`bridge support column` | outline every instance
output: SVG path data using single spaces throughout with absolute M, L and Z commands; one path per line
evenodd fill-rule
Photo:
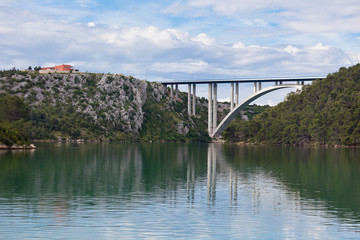
M 234 83 L 231 83 L 231 94 L 230 107 L 230 111 L 232 111 L 234 107 Z
M 262 88 L 262 83 L 260 81 L 258 84 L 258 90 L 260 91 Z
M 196 113 L 196 84 L 193 84 L 193 114 L 195 117 Z
M 297 81 L 297 85 L 300 85 L 300 81 Z
M 170 97 L 173 98 L 173 84 L 171 84 L 170 87 Z
M 257 91 L 257 82 L 254 82 L 254 93 L 258 92 Z
M 212 83 L 209 83 L 208 88 L 209 86 L 208 93 L 208 130 L 209 136 L 212 132 L 213 128 L 212 124 L 213 118 L 213 114 L 212 109 L 213 111 L 212 100 Z
M 213 90 L 213 131 L 212 131 L 213 133 L 216 129 L 217 125 L 217 85 L 218 84 L 214 83 Z
M 235 97 L 236 101 L 235 99 L 236 103 L 236 107 L 239 103 L 239 83 L 236 83 L 236 88 L 234 89 L 236 89 L 235 93 Z
M 304 85 L 304 81 L 301 81 L 301 85 Z
M 275 85 L 277 86 L 278 85 L 278 81 L 275 81 Z
M 176 84 L 175 87 L 175 98 L 177 101 L 178 97 L 178 91 L 179 93 L 178 88 L 178 84 Z
M 191 84 L 188 84 L 188 114 L 190 117 L 191 113 Z
M 282 81 L 280 81 L 279 85 L 282 85 Z

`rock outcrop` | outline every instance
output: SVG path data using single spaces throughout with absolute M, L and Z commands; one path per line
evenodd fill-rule
M 8 94 L 20 96 L 29 106 L 34 129 L 33 138 L 72 139 L 129 139 L 140 139 L 146 132 L 144 128 L 150 133 L 156 124 L 151 121 L 158 121 L 150 116 L 146 117 L 145 115 L 158 115 L 162 118 L 168 118 L 169 126 L 175 131 L 168 134 L 177 134 L 185 137 L 179 139 L 186 140 L 190 128 L 202 128 L 201 132 L 206 131 L 206 119 L 188 119 L 185 102 L 174 111 L 174 106 L 178 103 L 169 98 L 169 90 L 162 84 L 135 79 L 131 76 L 125 76 L 117 74 L 71 73 L 64 74 L 58 73 L 49 74 L 27 73 L 18 72 L 7 76 L 0 76 L 0 94 Z M 200 111 L 206 111 L 206 104 L 199 105 Z M 148 124 L 155 125 L 150 128 L 143 125 Z M 200 121 L 205 124 L 194 123 Z M 185 96 L 182 102 L 187 100 Z M 175 123 L 173 127 L 171 121 Z M 147 107 L 143 107 L 147 103 Z

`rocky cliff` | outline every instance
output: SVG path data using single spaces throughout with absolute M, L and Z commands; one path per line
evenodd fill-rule
M 16 95 L 24 99 L 29 108 L 32 126 L 31 139 L 67 139 L 134 140 L 177 141 L 208 140 L 206 129 L 206 110 L 206 100 L 198 98 L 197 117 L 187 117 L 187 97 L 185 93 L 180 93 L 178 100 L 170 99 L 168 89 L 159 83 L 149 82 L 128 76 L 113 74 L 74 73 L 70 74 L 39 74 L 35 72 L 3 71 L 0 76 L 0 94 Z

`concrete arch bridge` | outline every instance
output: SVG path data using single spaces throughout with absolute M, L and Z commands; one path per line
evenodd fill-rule
M 285 78 L 263 79 L 251 79 L 229 80 L 218 80 L 186 81 L 162 82 L 162 84 L 166 86 L 170 85 L 170 93 L 171 97 L 178 98 L 178 85 L 188 84 L 188 115 L 196 115 L 195 108 L 196 110 L 196 84 L 208 84 L 208 132 L 210 137 L 215 138 L 220 137 L 221 134 L 239 112 L 256 99 L 266 94 L 280 89 L 289 88 L 301 88 L 304 84 L 304 82 L 310 82 L 316 80 L 322 80 L 322 77 L 313 77 L 309 78 Z M 222 84 L 225 83 L 230 83 L 231 88 L 230 91 L 230 111 L 221 122 L 217 126 L 217 84 Z M 239 83 L 254 83 L 254 93 L 239 103 Z M 274 82 L 275 85 L 262 89 L 262 82 Z M 234 99 L 234 88 L 235 90 L 235 102 Z

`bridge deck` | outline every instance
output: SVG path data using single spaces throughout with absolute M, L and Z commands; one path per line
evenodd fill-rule
M 280 81 L 285 82 L 308 81 L 321 80 L 324 78 L 322 77 L 300 77 L 298 78 L 274 78 L 254 79 L 238 79 L 218 80 L 211 80 L 207 79 L 201 80 L 179 81 L 160 82 L 164 85 L 178 84 L 204 84 L 215 83 L 219 84 L 224 83 L 242 83 L 263 82 L 273 82 Z

